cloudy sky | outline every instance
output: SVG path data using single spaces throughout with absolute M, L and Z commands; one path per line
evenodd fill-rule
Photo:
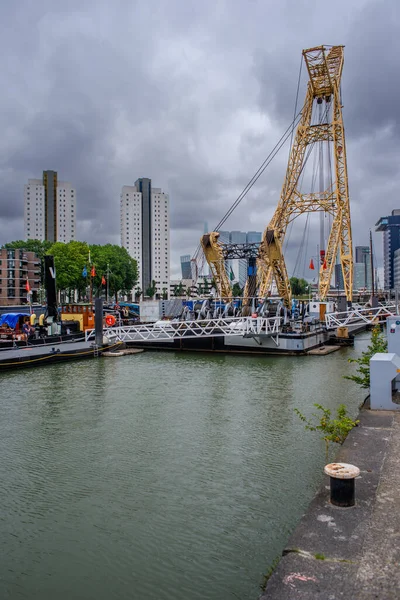
M 292 121 L 302 49 L 322 44 L 345 44 L 345 67 L 342 85 L 347 142 L 354 245 L 368 243 L 369 230 L 379 217 L 400 206 L 399 92 L 400 0 L 337 0 L 328 3 L 317 0 L 40 0 L 20 0 L 1 4 L 2 92 L 0 98 L 0 243 L 23 237 L 23 186 L 27 179 L 40 177 L 43 169 L 57 169 L 60 179 L 74 182 L 78 199 L 78 238 L 95 243 L 119 243 L 119 195 L 122 185 L 131 185 L 139 177 L 147 177 L 170 194 L 171 212 L 172 276 L 179 273 L 179 255 L 194 252 L 206 221 L 212 230 Z M 288 148 L 283 149 L 223 228 L 262 231 L 274 212 L 285 173 Z M 303 225 L 292 234 L 289 270 L 293 270 Z M 381 236 L 374 234 L 377 254 L 381 258 Z

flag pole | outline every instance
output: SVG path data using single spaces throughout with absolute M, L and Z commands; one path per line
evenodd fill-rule
M 107 272 L 106 289 L 106 301 L 108 304 L 109 294 L 109 263 L 107 263 Z
M 91 262 L 90 249 L 89 247 L 88 256 L 89 267 L 90 285 L 90 295 L 89 299 L 90 303 L 90 307 L 92 308 L 93 298 L 93 281 L 92 277 Z

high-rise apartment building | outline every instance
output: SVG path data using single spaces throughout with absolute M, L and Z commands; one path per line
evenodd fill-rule
M 57 172 L 53 171 L 44 171 L 42 179 L 29 179 L 24 188 L 24 219 L 25 239 L 34 239 L 67 242 L 76 239 L 76 192 L 70 183 L 58 181 Z
M 56 222 L 56 240 L 65 243 L 76 239 L 76 192 L 71 183 L 59 181 L 57 188 L 57 199 L 55 220 Z
M 120 218 L 121 244 L 138 263 L 138 285 L 144 294 L 154 279 L 156 283 L 156 293 L 162 295 L 164 290 L 169 290 L 170 268 L 169 264 L 170 254 L 169 196 L 159 188 L 152 188 L 151 179 L 141 178 L 136 181 L 134 186 L 123 186 L 120 197 Z
M 376 231 L 383 231 L 384 268 L 384 289 L 389 290 L 394 288 L 394 257 L 395 253 L 400 247 L 400 209 L 392 210 L 392 215 L 385 217 L 381 217 L 376 224 Z

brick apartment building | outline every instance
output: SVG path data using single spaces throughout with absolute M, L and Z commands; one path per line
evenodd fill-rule
M 28 279 L 30 289 L 32 292 L 32 301 L 36 302 L 38 298 L 38 292 L 40 285 L 41 262 L 34 252 L 30 252 L 19 249 L 0 249 L 0 306 L 6 306 L 19 305 L 28 303 L 26 284 Z

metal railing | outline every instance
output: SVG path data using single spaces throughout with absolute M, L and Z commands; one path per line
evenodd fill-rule
M 184 338 L 235 336 L 251 337 L 260 335 L 271 337 L 278 337 L 280 329 L 280 317 L 265 318 L 261 317 L 254 318 L 250 317 L 237 317 L 235 318 L 219 318 L 189 321 L 161 321 L 155 324 L 144 324 L 128 326 L 119 325 L 115 327 L 104 328 L 103 333 L 109 340 L 118 340 L 122 342 L 137 342 L 166 341 Z M 95 338 L 95 329 L 85 331 L 85 341 Z
M 325 315 L 325 321 L 327 329 L 334 329 L 338 327 L 364 323 L 369 324 L 384 322 L 388 317 L 396 314 L 396 308 L 395 304 L 388 304 L 386 305 L 380 305 L 376 308 L 350 309 L 348 311 L 337 313 L 329 313 Z

